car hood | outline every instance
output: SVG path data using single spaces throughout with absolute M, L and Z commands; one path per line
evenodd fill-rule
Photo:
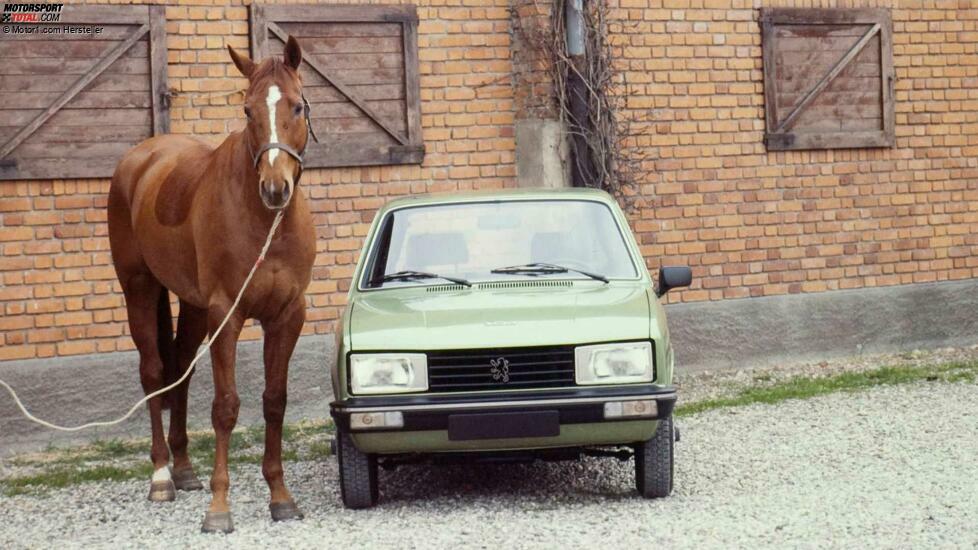
M 615 283 L 607 284 L 575 281 L 570 287 L 486 289 L 475 287 L 470 289 L 425 291 L 420 289 L 379 291 L 359 295 L 353 300 L 350 324 L 350 343 L 354 350 L 420 350 L 553 345 L 648 338 L 650 334 L 649 303 L 646 285 Z

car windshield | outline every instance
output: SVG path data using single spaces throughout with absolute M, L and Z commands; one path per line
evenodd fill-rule
M 473 281 L 563 277 L 588 278 L 588 274 L 609 279 L 634 279 L 638 274 L 617 222 L 609 207 L 599 202 L 583 200 L 528 200 L 449 204 L 403 208 L 389 213 L 381 225 L 363 283 L 366 287 L 444 284 L 451 278 Z

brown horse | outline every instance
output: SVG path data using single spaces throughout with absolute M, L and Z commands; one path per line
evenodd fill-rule
M 248 125 L 215 148 L 190 137 L 168 135 L 148 139 L 125 154 L 113 176 L 108 203 L 108 223 L 113 262 L 125 296 L 131 334 L 140 355 L 140 378 L 147 395 L 177 380 L 186 370 L 206 334 L 212 335 L 211 355 L 215 393 L 212 408 L 212 422 L 216 437 L 215 463 L 211 481 L 212 499 L 203 523 L 203 531 L 233 531 L 228 499 L 228 448 L 240 405 L 235 379 L 236 342 L 247 318 L 259 319 L 264 332 L 265 389 L 262 402 L 266 427 L 263 473 L 271 491 L 270 508 L 273 520 L 303 518 L 284 482 L 281 460 L 282 425 L 285 410 L 289 361 L 305 319 L 305 296 L 315 256 L 315 237 L 311 216 L 303 195 L 296 190 L 310 130 L 298 69 L 302 54 L 298 43 L 290 36 L 282 60 L 268 59 L 258 64 L 228 47 L 236 67 L 250 80 L 243 103 Z M 150 501 L 175 500 L 175 490 L 202 489 L 188 457 L 186 426 L 188 380 L 167 394 L 149 400 L 152 435 L 151 457 L 155 470 L 151 482 Z M 228 314 L 279 210 L 285 214 L 266 257 L 223 330 L 214 338 L 215 330 Z M 168 290 L 179 297 L 178 333 L 173 337 Z M 169 448 L 164 438 L 161 409 L 170 408 Z M 172 474 L 169 465 L 170 451 L 173 456 Z

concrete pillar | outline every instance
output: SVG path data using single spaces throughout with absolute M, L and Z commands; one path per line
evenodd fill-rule
M 518 187 L 535 187 L 556 188 L 568 186 L 569 178 L 568 146 L 563 126 L 559 120 L 549 119 L 527 119 L 515 121 L 515 131 L 517 174 Z
M 515 122 L 515 137 L 517 172 L 517 182 L 520 187 L 564 187 L 569 185 L 569 151 L 566 138 L 567 132 L 559 118 L 559 112 L 553 87 L 549 55 L 544 49 L 552 40 L 552 11 L 553 5 L 551 0 L 510 0 L 511 4 L 513 36 L 511 43 L 513 63 L 513 82 L 516 111 Z

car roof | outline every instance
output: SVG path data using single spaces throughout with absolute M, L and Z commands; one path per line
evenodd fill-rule
M 509 201 L 557 199 L 562 200 L 582 199 L 602 202 L 609 204 L 616 204 L 614 198 L 605 191 L 591 188 L 529 188 L 513 189 L 500 189 L 454 192 L 443 192 L 408 196 L 394 199 L 388 202 L 381 210 L 386 211 L 406 207 L 436 204 L 446 204 L 488 201 Z

